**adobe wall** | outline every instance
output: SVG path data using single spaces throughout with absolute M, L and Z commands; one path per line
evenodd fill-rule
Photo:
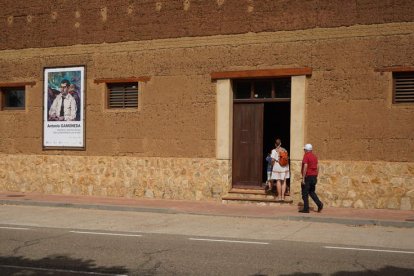
M 333 28 L 343 26 L 380 24 L 396 22 L 412 22 L 414 18 L 412 1 L 408 0 L 389 1 L 385 0 L 346 1 L 340 0 L 298 0 L 294 1 L 276 0 L 211 0 L 207 1 L 187 0 L 147 0 L 139 1 L 117 0 L 94 0 L 86 1 L 80 0 L 66 1 L 44 0 L 27 0 L 23 1 L 4 0 L 0 1 L 0 27 L 2 34 L 0 49 L 15 49 L 33 47 L 43 47 L 86 44 L 114 43 L 124 41 L 138 41 L 164 38 L 189 37 L 282 31 L 302 30 L 316 28 Z
M 0 83 L 35 81 L 36 85 L 26 87 L 26 111 L 0 111 L 0 191 L 10 191 L 153 198 L 219 200 L 229 190 L 231 181 L 231 161 L 215 159 L 216 83 L 211 81 L 210 72 L 218 71 L 311 67 L 313 73 L 307 80 L 305 122 L 305 139 L 314 145 L 315 151 L 321 161 L 321 173 L 318 186 L 320 197 L 329 206 L 369 208 L 414 209 L 414 105 L 391 105 L 392 73 L 377 73 L 375 69 L 390 66 L 414 66 L 414 15 L 412 1 L 406 0 L 327 1 L 319 0 L 288 1 L 276 0 L 251 1 L 227 0 L 196 1 L 190 0 L 101 1 L 3 0 L 0 4 Z M 43 67 L 86 65 L 86 151 L 43 151 L 42 143 Z M 105 109 L 105 85 L 93 82 L 100 78 L 123 78 L 133 76 L 151 76 L 150 82 L 142 84 L 139 111 L 114 111 Z M 292 160 L 292 190 L 295 203 L 299 201 L 299 161 Z
M 27 107 L 25 111 L 0 111 L 0 154 L 26 154 L 96 156 L 175 157 L 198 158 L 215 158 L 215 83 L 209 78 L 212 71 L 247 70 L 274 68 L 313 67 L 312 76 L 307 80 L 305 134 L 306 141 L 313 144 L 321 160 L 347 160 L 405 162 L 414 162 L 414 110 L 413 106 L 392 106 L 391 101 L 391 74 L 374 72 L 376 68 L 397 65 L 411 66 L 414 53 L 414 23 L 390 24 L 329 29 L 319 29 L 285 32 L 155 40 L 148 41 L 17 50 L 0 50 L 0 82 L 36 81 L 36 85 L 27 87 Z M 86 64 L 86 151 L 42 151 L 42 119 L 43 67 Z M 96 78 L 122 78 L 132 76 L 150 76 L 151 80 L 143 85 L 139 111 L 133 112 L 113 112 L 105 109 L 105 85 L 93 83 Z

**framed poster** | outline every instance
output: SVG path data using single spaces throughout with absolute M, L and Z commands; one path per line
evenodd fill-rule
M 69 67 L 45 68 L 44 73 L 43 128 L 43 148 L 48 149 L 63 149 L 67 148 L 78 149 L 85 149 L 85 120 L 84 116 L 85 94 L 85 66 Z

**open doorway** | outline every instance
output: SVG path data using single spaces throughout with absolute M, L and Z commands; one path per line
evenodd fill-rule
M 291 78 L 277 78 L 273 79 L 245 79 L 233 81 L 233 90 L 234 94 L 233 103 L 233 145 L 232 168 L 232 187 L 258 189 L 262 189 L 267 179 L 266 169 L 267 165 L 265 159 L 267 155 L 274 147 L 275 139 L 280 137 L 283 147 L 290 151 L 290 108 Z
M 267 163 L 265 161 L 266 156 L 275 148 L 275 139 L 279 137 L 282 141 L 282 146 L 290 153 L 290 113 L 291 115 L 290 101 L 288 102 L 274 102 L 264 103 L 263 131 L 263 154 L 262 158 L 263 162 L 262 179 L 263 186 L 267 179 L 266 167 Z M 287 180 L 287 185 L 290 191 L 290 179 Z

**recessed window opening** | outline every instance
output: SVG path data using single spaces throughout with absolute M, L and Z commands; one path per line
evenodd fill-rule
M 25 108 L 25 88 L 24 86 L 22 87 L 1 87 L 0 90 L 0 94 L 2 102 L 1 107 L 4 110 L 24 110 Z

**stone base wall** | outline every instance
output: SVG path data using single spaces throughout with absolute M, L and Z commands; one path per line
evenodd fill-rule
M 49 194 L 83 195 L 169 199 L 186 200 L 219 200 L 231 189 L 231 161 L 208 158 L 154 158 L 95 156 L 56 156 L 34 155 L 0 155 L 0 191 L 27 192 L 35 192 Z M 317 188 L 317 193 L 326 206 L 358 208 L 376 208 L 410 210 L 414 210 L 414 163 L 400 162 L 372 162 L 364 161 L 360 162 L 344 161 L 320 161 L 320 173 Z M 302 201 L 300 191 L 300 161 L 291 161 L 291 194 L 295 204 Z
M 228 161 L 203 158 L 152 158 L 96 156 L 52 156 L 30 155 L 0 155 L 0 191 L 35 192 L 47 194 L 86 195 L 102 196 L 125 197 L 129 198 L 138 197 L 185 200 L 221 200 L 222 195 L 230 189 L 231 168 Z
M 375 208 L 390 209 L 414 210 L 414 163 L 402 162 L 373 162 L 363 161 L 359 162 L 347 161 L 320 161 L 320 169 L 317 187 L 316 191 L 321 200 L 328 206 L 338 207 L 365 208 L 371 209 Z M 292 173 L 291 188 L 295 203 L 301 201 L 300 188 L 300 173 L 301 161 L 291 161 L 291 167 Z M 312 200 L 309 201 L 313 204 Z

